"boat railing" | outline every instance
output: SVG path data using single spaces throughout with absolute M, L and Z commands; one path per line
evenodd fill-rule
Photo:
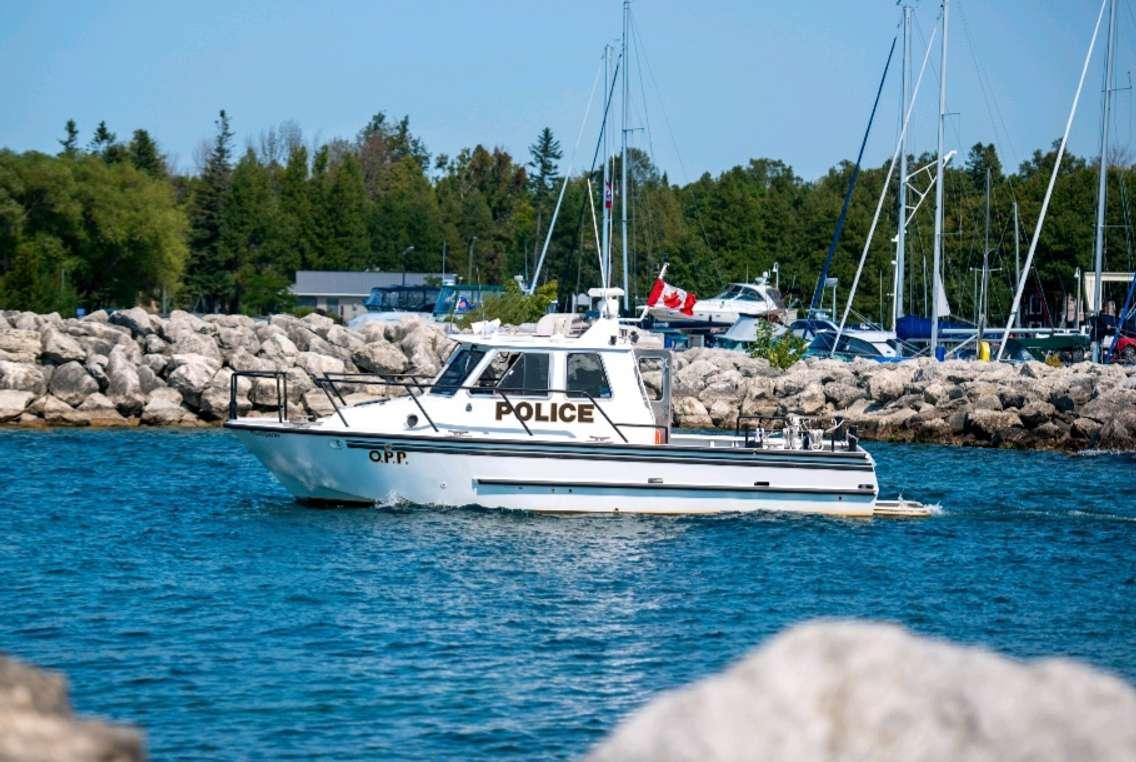
M 440 430 L 423 403 L 422 397 L 437 386 L 436 381 L 411 374 L 346 373 L 325 372 L 317 376 L 309 372 L 311 380 L 325 395 L 345 429 L 351 427 L 342 410 L 351 406 L 338 385 L 361 386 L 378 386 L 402 389 L 413 402 L 433 431 L 440 434 Z M 630 442 L 623 430 L 629 428 L 649 428 L 655 431 L 655 444 L 669 443 L 669 426 L 655 424 L 615 422 L 596 398 L 589 392 L 582 390 L 512 387 L 485 387 L 447 384 L 441 386 L 446 392 L 467 391 L 499 396 L 507 407 L 506 411 L 515 419 L 530 437 L 535 435 L 519 412 L 510 395 L 524 396 L 562 394 L 569 397 L 586 398 L 624 444 Z M 288 421 L 287 406 L 287 371 L 234 371 L 230 381 L 229 419 L 237 418 L 239 378 L 268 378 L 276 380 L 277 394 L 277 417 L 280 422 Z
M 840 449 L 856 450 L 858 441 L 855 428 L 847 425 L 847 421 L 841 417 L 834 418 L 830 426 L 811 426 L 812 420 L 800 416 L 748 415 L 739 414 L 735 424 L 735 437 L 743 438 L 743 447 L 747 448 L 762 449 L 772 444 L 771 435 L 780 434 L 782 438 L 781 447 L 787 437 L 800 435 L 802 449 L 824 449 L 826 435 L 828 448 L 835 452 L 840 445 Z M 819 440 L 813 441 L 813 432 L 820 432 Z

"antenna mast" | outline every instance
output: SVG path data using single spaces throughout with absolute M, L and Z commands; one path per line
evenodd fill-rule
M 627 195 L 628 167 L 627 142 L 628 96 L 629 92 L 628 79 L 628 62 L 627 53 L 630 0 L 624 0 L 623 5 L 622 64 L 623 62 L 622 83 L 621 169 L 621 246 L 622 250 L 623 300 L 624 312 L 629 311 L 628 243 L 628 218 Z

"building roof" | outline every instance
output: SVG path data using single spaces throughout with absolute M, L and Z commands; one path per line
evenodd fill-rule
M 388 272 L 318 271 L 302 271 L 296 271 L 296 281 L 291 287 L 292 294 L 299 296 L 366 297 L 372 288 L 396 286 L 404 284 L 404 275 L 402 271 Z M 409 286 L 424 285 L 428 277 L 439 278 L 439 273 L 427 273 L 405 272 L 405 284 Z

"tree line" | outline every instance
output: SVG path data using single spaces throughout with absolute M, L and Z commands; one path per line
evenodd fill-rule
M 600 282 L 595 220 L 604 202 L 601 169 L 569 177 L 555 228 L 548 230 L 561 189 L 561 145 L 547 127 L 536 136 L 525 162 L 500 149 L 477 145 L 453 155 L 431 155 L 408 121 L 378 113 L 352 138 L 308 144 L 293 122 L 270 128 L 237 152 L 230 115 L 222 110 L 195 173 L 174 172 L 152 135 L 140 128 L 123 141 L 101 121 L 83 146 L 76 122 L 67 122 L 57 155 L 0 150 L 0 307 L 71 313 L 77 308 L 120 307 L 140 303 L 197 310 L 261 314 L 293 308 L 289 287 L 297 269 L 443 272 L 481 283 L 501 283 L 517 275 L 531 279 L 547 236 L 541 282 L 557 281 L 560 303 Z M 662 263 L 669 262 L 668 280 L 706 296 L 734 280 L 752 279 L 777 264 L 782 290 L 808 300 L 824 259 L 852 167 L 843 161 L 816 180 L 806 181 L 780 160 L 764 158 L 676 185 L 639 149 L 627 151 L 630 214 L 628 238 L 632 294 L 644 298 Z M 970 317 L 974 309 L 974 268 L 981 264 L 986 238 L 985 177 L 990 174 L 991 315 L 1004 316 L 1011 298 L 1015 267 L 1013 204 L 1019 206 L 1021 258 L 1025 255 L 1056 153 L 1038 150 L 1014 172 L 1006 172 L 993 145 L 979 143 L 945 173 L 944 277 L 955 314 Z M 1074 293 L 1074 268 L 1091 269 L 1096 191 L 1095 161 L 1066 156 L 1037 251 L 1037 278 L 1030 288 L 1057 314 L 1064 295 Z M 897 212 L 893 179 L 856 299 L 856 310 L 869 318 L 889 319 Z M 831 272 L 845 291 L 851 282 L 888 168 L 883 165 L 862 170 Z M 1121 160 L 1110 169 L 1106 268 L 1132 270 L 1131 167 Z M 932 245 L 931 197 L 913 215 L 907 229 L 906 311 L 925 315 Z M 933 155 L 910 156 L 911 168 L 934 162 Z M 621 249 L 618 223 L 613 228 L 615 257 Z M 918 177 L 911 186 L 928 190 Z M 618 178 L 621 157 L 612 160 Z

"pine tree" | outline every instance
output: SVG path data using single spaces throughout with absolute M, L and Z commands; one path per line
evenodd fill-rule
M 315 267 L 314 227 L 311 182 L 308 176 L 308 152 L 301 144 L 291 150 L 280 183 L 280 223 L 283 245 L 295 255 L 294 269 Z
M 363 180 L 362 170 L 354 154 L 347 153 L 327 171 L 322 198 L 322 205 L 317 234 L 322 244 L 321 266 L 328 269 L 361 270 L 370 265 L 371 256 L 367 222 L 369 204 Z
M 226 110 L 221 110 L 217 122 L 217 133 L 201 176 L 197 181 L 190 204 L 190 230 L 189 237 L 190 253 L 185 281 L 186 288 L 193 307 L 213 311 L 227 308 L 235 298 L 234 262 L 226 260 L 220 245 L 223 212 L 231 179 L 231 147 L 233 136 Z
M 114 143 L 117 135 L 109 130 L 105 121 L 100 121 L 89 145 L 91 153 L 100 153 L 107 147 Z
M 538 135 L 536 142 L 529 147 L 531 159 L 528 165 L 532 170 L 530 177 L 531 188 L 538 197 L 543 197 L 553 189 L 559 176 L 557 163 L 562 157 L 562 152 L 560 144 L 549 127 L 545 127 Z
M 161 179 L 167 176 L 166 166 L 158 150 L 158 146 L 146 130 L 142 129 L 136 129 L 133 134 L 131 141 L 127 147 L 127 153 L 130 163 L 138 169 L 155 178 Z
M 78 153 L 78 147 L 77 147 L 79 131 L 74 119 L 68 119 L 65 126 L 66 136 L 64 139 L 58 141 L 62 148 L 58 156 L 75 157 Z

